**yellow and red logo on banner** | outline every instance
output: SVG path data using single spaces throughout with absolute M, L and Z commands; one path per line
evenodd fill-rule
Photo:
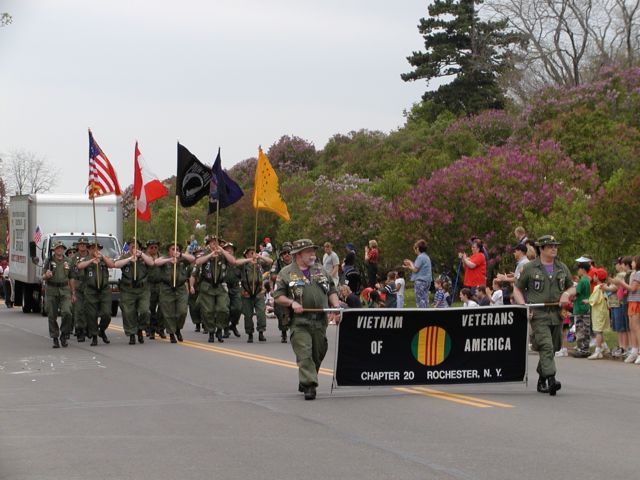
M 423 365 L 428 366 L 436 366 L 443 362 L 447 357 L 451 350 L 451 340 L 447 332 L 442 328 L 435 326 L 430 326 L 420 330 L 413 338 L 412 343 L 412 353 L 416 360 Z

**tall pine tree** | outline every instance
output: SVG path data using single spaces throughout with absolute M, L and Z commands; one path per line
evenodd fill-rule
M 423 100 L 429 101 L 456 114 L 473 114 L 488 108 L 503 109 L 505 104 L 505 96 L 499 85 L 499 77 L 512 68 L 513 47 L 518 44 L 523 45 L 523 37 L 516 33 L 508 31 L 506 22 L 480 21 L 476 7 L 483 0 L 435 0 L 428 8 L 429 17 L 421 19 L 418 28 L 425 41 L 426 52 L 414 52 L 407 60 L 415 69 L 411 72 L 402 74 L 401 78 L 405 81 L 424 79 L 428 82 L 437 78 L 456 75 L 452 82 L 441 86 L 435 91 L 427 91 L 423 96 Z

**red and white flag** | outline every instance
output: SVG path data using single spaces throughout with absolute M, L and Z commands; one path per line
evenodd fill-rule
M 91 130 L 89 130 L 89 142 L 90 146 L 89 159 L 89 180 L 88 184 L 89 194 L 89 198 L 97 197 L 109 194 L 121 195 L 120 189 L 115 171 L 107 157 L 94 140 Z
M 137 141 L 135 147 L 134 184 L 133 194 L 135 199 L 137 199 L 137 214 L 138 218 L 144 221 L 150 221 L 151 217 L 151 213 L 150 204 L 155 201 L 163 197 L 168 195 L 168 190 L 157 177 L 156 175 L 147 168 L 144 158 L 141 154 L 138 147 Z

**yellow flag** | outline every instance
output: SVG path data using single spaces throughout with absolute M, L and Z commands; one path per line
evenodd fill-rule
M 266 155 L 263 152 L 259 147 L 259 154 L 256 169 L 255 182 L 253 196 L 253 207 L 256 209 L 266 210 L 275 213 L 286 221 L 290 220 L 287 206 L 281 197 L 279 191 L 278 179 L 276 174 Z

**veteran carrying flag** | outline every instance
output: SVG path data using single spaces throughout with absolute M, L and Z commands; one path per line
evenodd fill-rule
M 217 156 L 212 168 L 212 174 L 209 187 L 209 205 L 208 214 L 211 215 L 215 210 L 216 216 L 216 227 L 215 231 L 216 237 L 218 237 L 219 211 L 221 208 L 225 208 L 237 202 L 243 196 L 243 192 L 239 185 L 227 175 L 227 173 L 222 169 L 221 162 L 220 147 Z

